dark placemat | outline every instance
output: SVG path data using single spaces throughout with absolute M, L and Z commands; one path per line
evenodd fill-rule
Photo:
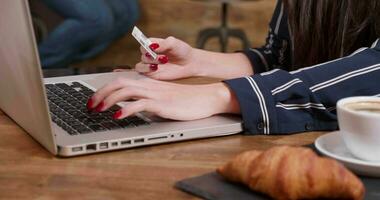
M 226 180 L 220 175 L 215 172 L 211 172 L 203 175 L 186 179 L 179 181 L 175 184 L 175 187 L 183 191 L 194 195 L 204 199 L 215 200 L 226 200 L 235 199 L 244 200 L 253 199 L 258 200 L 271 199 L 264 195 L 250 190 L 246 187 L 242 185 L 232 183 Z M 380 200 L 380 178 L 359 177 L 362 181 L 366 189 L 365 200 Z M 314 146 L 310 145 L 309 147 L 315 150 Z
M 259 193 L 251 191 L 246 187 L 242 185 L 235 184 L 227 181 L 220 175 L 215 172 L 211 172 L 203 175 L 182 180 L 176 183 L 175 187 L 181 190 L 199 197 L 204 199 L 213 200 L 229 200 L 234 199 L 245 200 L 249 200 L 253 199 L 258 200 L 266 200 L 270 198 Z M 365 200 L 380 200 L 380 179 L 365 177 L 360 177 L 366 189 Z
M 246 200 L 250 199 L 261 200 L 271 199 L 259 193 L 253 192 L 246 187 L 226 181 L 223 177 L 215 172 L 206 174 L 182 180 L 176 183 L 175 187 L 183 191 L 199 197 L 204 199 L 213 200 L 229 200 L 233 199 Z

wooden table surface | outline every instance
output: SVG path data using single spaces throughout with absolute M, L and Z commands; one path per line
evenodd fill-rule
M 240 152 L 251 149 L 266 149 L 275 145 L 285 144 L 290 145 L 303 145 L 312 143 L 322 132 L 316 132 L 305 133 L 286 136 L 250 136 L 238 135 L 151 146 L 71 158 L 58 158 L 53 156 L 35 141 L 23 130 L 2 112 L 0 110 L 0 199 L 10 199 L 14 198 L 25 199 L 145 199 L 197 199 L 192 196 L 173 188 L 175 182 L 182 179 L 203 174 L 214 170 Z
M 173 187 L 176 181 L 210 172 L 227 161 L 240 152 L 251 149 L 259 149 L 263 150 L 276 145 L 303 145 L 312 143 L 323 132 L 313 132 L 283 136 L 245 136 L 241 134 L 237 135 L 167 144 L 144 147 L 70 158 L 59 158 L 53 156 L 1 111 L 0 112 L 0 199 L 140 199 L 198 199 Z

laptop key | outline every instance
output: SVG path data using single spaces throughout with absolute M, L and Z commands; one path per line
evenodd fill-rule
M 77 109 L 76 109 L 71 108 L 67 110 L 65 111 L 72 115 L 74 113 L 78 112 Z
M 80 103 L 76 101 L 76 102 L 71 103 L 72 105 L 78 109 L 80 109 L 85 108 L 85 104 Z
M 63 106 L 60 107 L 67 112 L 69 110 L 73 108 L 73 107 L 68 104 L 67 104 Z
M 117 124 L 124 128 L 131 128 L 136 127 L 134 124 L 126 120 L 119 120 L 114 122 L 118 123 Z
M 88 128 L 87 127 L 81 124 L 77 124 L 79 125 L 72 125 L 72 128 L 78 131 L 84 130 Z
M 60 88 L 69 88 L 70 86 L 65 83 L 56 83 L 55 85 Z
M 65 119 L 71 118 L 71 116 L 65 113 L 62 113 L 60 117 L 60 118 L 64 120 Z
M 51 115 L 52 121 L 56 123 L 59 119 L 54 115 Z
M 58 104 L 59 102 L 63 102 L 63 99 L 62 99 L 58 97 L 55 98 L 51 99 L 50 99 L 53 103 Z
M 45 84 L 45 86 L 47 89 L 51 89 L 52 88 L 56 86 L 53 84 Z
M 70 128 L 66 131 L 71 135 L 76 135 L 79 133 L 77 131 L 72 128 Z
M 92 124 L 88 126 L 90 127 L 89 128 L 96 132 L 103 131 L 107 130 L 107 129 L 100 125 L 96 124 Z
M 69 117 L 67 118 L 62 118 L 63 121 L 69 124 L 75 121 L 76 121 L 76 119 Z
M 150 123 L 148 123 L 143 120 L 139 120 L 137 121 L 133 121 L 132 123 L 137 126 L 147 125 Z
M 58 126 L 62 126 L 63 122 L 62 120 L 58 119 L 57 119 L 56 123 Z
M 89 118 L 85 117 L 86 118 L 79 119 L 83 124 L 88 125 L 86 124 L 90 124 L 97 123 L 95 121 Z
M 82 123 L 77 120 L 71 122 L 69 122 L 70 126 L 82 125 Z
M 81 83 L 77 82 L 72 82 L 71 85 L 73 87 L 80 87 L 83 85 Z
M 101 125 L 110 130 L 121 128 L 119 125 L 109 121 L 110 122 L 105 122 L 101 123 Z
M 87 129 L 83 129 L 78 132 L 81 134 L 85 134 L 94 132 L 90 129 L 86 128 Z
M 107 110 L 113 111 L 117 111 L 121 109 L 121 107 L 117 105 L 115 105 L 111 107 Z
M 77 99 L 81 99 L 86 97 L 85 96 L 79 93 L 76 93 L 71 95 Z
M 92 91 L 82 91 L 83 94 L 87 97 L 89 97 L 93 95 L 95 93 Z
M 70 127 L 66 124 L 64 123 L 62 123 L 61 128 L 62 128 L 67 131 Z

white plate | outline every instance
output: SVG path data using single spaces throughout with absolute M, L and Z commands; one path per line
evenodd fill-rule
M 323 154 L 327 156 L 337 160 L 344 164 L 345 166 L 357 174 L 361 175 L 377 177 L 380 177 L 380 162 L 372 162 L 361 160 L 352 155 L 346 147 L 340 135 L 341 134 L 340 130 L 335 132 L 332 132 L 318 137 L 315 143 L 316 148 Z

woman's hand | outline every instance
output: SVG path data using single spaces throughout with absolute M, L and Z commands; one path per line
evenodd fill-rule
M 141 62 L 137 63 L 135 67 L 135 70 L 141 73 L 143 73 L 147 76 L 159 80 L 171 80 L 189 77 L 197 75 L 197 71 L 196 56 L 194 56 L 194 50 L 191 46 L 184 42 L 180 40 L 173 37 L 169 37 L 165 39 L 151 38 L 152 43 L 149 47 L 158 54 L 158 58 L 155 61 L 146 50 L 142 47 L 140 47 L 141 54 Z
M 169 37 L 165 39 L 151 38 L 152 43 L 150 47 L 153 50 L 158 54 L 158 58 L 156 60 L 152 59 L 150 55 L 144 48 L 140 47 L 141 53 L 141 62 L 137 63 L 135 67 L 135 70 L 151 78 L 159 80 L 171 80 L 190 77 L 193 76 L 203 76 L 224 79 L 229 79 L 236 78 L 253 74 L 253 70 L 249 60 L 243 53 L 222 53 L 214 52 L 193 48 L 186 43 L 173 37 Z
M 95 93 L 89 101 L 87 105 L 90 110 L 94 109 L 99 112 L 105 111 L 116 103 L 133 99 L 136 100 L 128 104 L 120 110 L 115 113 L 114 118 L 121 119 L 142 111 L 151 112 L 161 117 L 176 120 L 191 120 L 205 118 L 216 114 L 225 113 L 239 113 L 240 111 L 236 98 L 227 86 L 223 83 L 218 83 L 206 85 L 184 85 L 159 81 L 147 78 L 146 79 L 134 80 L 121 78 L 106 85 Z

